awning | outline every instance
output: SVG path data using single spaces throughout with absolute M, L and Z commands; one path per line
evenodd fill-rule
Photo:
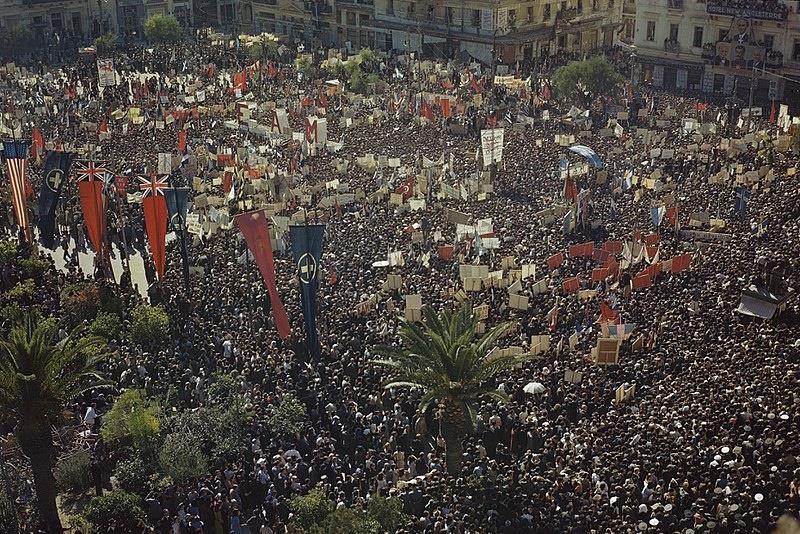
M 754 298 L 746 295 L 742 295 L 740 305 L 735 311 L 741 314 L 769 320 L 773 318 L 778 308 L 778 306 L 760 299 Z

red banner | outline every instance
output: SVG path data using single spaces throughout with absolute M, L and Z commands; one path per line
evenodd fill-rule
M 78 182 L 80 201 L 88 236 L 94 248 L 96 253 L 100 255 L 104 253 L 104 233 L 106 225 L 106 219 L 105 200 L 102 194 L 103 182 L 96 179 L 89 181 L 87 180 Z
M 164 195 L 157 194 L 142 197 L 142 203 L 145 221 L 145 227 L 149 242 L 152 256 L 159 280 L 163 280 L 165 272 L 166 252 L 165 238 L 167 229 L 168 212 Z
M 181 154 L 185 153 L 187 143 L 186 138 L 186 130 L 182 129 L 178 131 L 178 149 Z
M 551 271 L 557 268 L 562 265 L 564 261 L 564 257 L 563 253 L 559 253 L 551 256 L 546 260 L 548 267 Z
M 580 287 L 580 280 L 578 276 L 570 278 L 564 280 L 562 285 L 564 293 L 569 293 L 578 291 Z
M 277 289 L 276 282 L 274 262 L 268 226 L 268 220 L 263 209 L 238 215 L 234 219 L 242 233 L 249 249 L 255 259 L 267 287 L 269 294 L 276 326 L 280 338 L 288 338 L 291 332 L 287 313 L 282 303 Z
M 128 184 L 128 177 L 121 175 L 117 175 L 114 179 L 115 188 L 117 193 L 120 197 L 126 197 Z
M 438 246 L 438 255 L 440 259 L 445 260 L 451 260 L 453 256 L 454 251 L 454 247 L 451 245 Z
M 603 244 L 602 248 L 611 254 L 618 254 L 622 252 L 623 248 L 623 243 L 620 239 L 615 241 L 607 241 Z

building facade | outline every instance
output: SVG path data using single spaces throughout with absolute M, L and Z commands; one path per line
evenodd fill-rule
M 29 32 L 33 44 L 37 46 L 58 46 L 66 42 L 81 42 L 86 39 L 117 30 L 116 1 L 98 0 L 63 0 L 59 1 L 43 0 L 0 0 L 0 31 L 24 30 Z
M 391 35 L 393 49 L 419 51 L 426 55 L 454 55 L 464 52 L 484 62 L 490 62 L 494 51 L 495 59 L 504 63 L 550 55 L 558 51 L 569 52 L 588 51 L 604 45 L 613 45 L 615 28 L 619 21 L 619 0 L 570 0 L 564 1 L 542 0 L 489 0 L 441 1 L 375 0 L 375 26 Z
M 732 0 L 637 0 L 634 42 L 641 67 L 641 81 L 658 86 L 730 96 L 748 102 L 752 88 L 754 102 L 762 104 L 773 100 L 800 105 L 800 94 L 797 81 L 800 77 L 800 1 L 774 0 L 770 2 L 748 3 Z

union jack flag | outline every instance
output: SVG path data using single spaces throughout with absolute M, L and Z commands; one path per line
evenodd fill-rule
M 139 187 L 142 192 L 143 198 L 151 195 L 156 196 L 164 196 L 164 190 L 168 187 L 166 176 L 159 177 L 154 175 L 149 177 L 144 177 L 142 176 L 138 177 L 140 183 Z
M 92 182 L 96 180 L 107 182 L 109 172 L 107 167 L 104 164 L 90 160 L 75 161 L 75 168 L 76 172 L 75 179 L 77 182 L 84 181 Z

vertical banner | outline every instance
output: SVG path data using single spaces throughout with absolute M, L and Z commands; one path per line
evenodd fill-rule
M 11 188 L 12 200 L 13 208 L 17 219 L 18 227 L 24 231 L 28 242 L 31 238 L 28 224 L 26 207 L 25 186 L 27 167 L 27 160 L 30 142 L 26 140 L 7 140 L 3 141 L 4 149 L 4 158 Z
M 301 292 L 301 300 L 309 352 L 315 358 L 319 358 L 319 346 L 315 321 L 316 311 L 316 296 L 319 280 L 320 264 L 323 245 L 325 226 L 321 225 L 290 225 L 291 246 L 294 260 L 297 266 Z
M 68 177 L 73 155 L 69 153 L 57 151 L 51 151 L 45 160 L 43 171 L 43 181 L 40 192 L 39 201 L 39 219 L 38 224 L 42 245 L 49 249 L 53 250 L 55 229 L 55 214 L 63 186 Z
M 266 214 L 264 209 L 237 215 L 234 220 L 242 233 L 248 248 L 254 257 L 267 287 L 269 294 L 277 331 L 281 338 L 287 339 L 291 332 L 287 313 L 282 303 L 277 289 L 273 255 Z
M 142 204 L 145 220 L 145 228 L 150 245 L 153 262 L 156 268 L 159 281 L 163 280 L 165 272 L 166 252 L 167 210 L 164 191 L 167 187 L 166 178 L 159 178 L 155 176 L 148 177 L 139 177 L 142 194 Z
M 181 248 L 182 268 L 185 286 L 189 291 L 190 285 L 190 279 L 188 251 L 186 244 L 186 230 L 188 211 L 188 194 L 190 190 L 188 187 L 174 188 L 176 187 L 169 187 L 164 190 L 170 226 L 180 236 Z
M 103 88 L 105 87 L 116 86 L 116 80 L 113 59 L 97 59 L 98 77 L 98 86 Z
M 105 254 L 104 245 L 106 222 L 106 204 L 103 192 L 108 171 L 105 166 L 92 160 L 76 162 L 76 178 L 78 185 L 80 201 L 88 236 L 97 254 L 101 256 Z

